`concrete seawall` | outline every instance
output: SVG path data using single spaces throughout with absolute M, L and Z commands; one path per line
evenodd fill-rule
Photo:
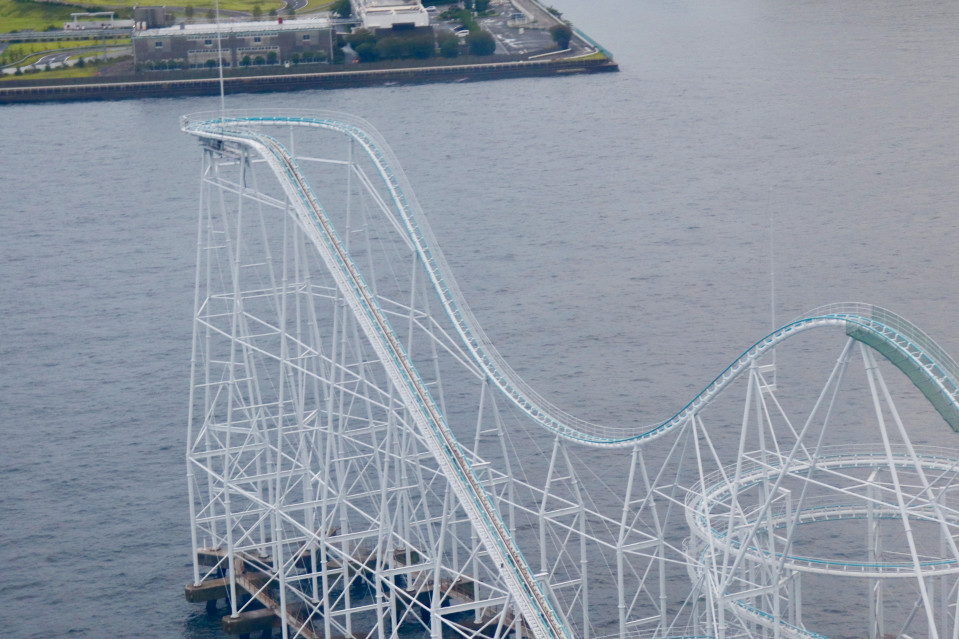
M 618 71 L 618 66 L 612 60 L 591 58 L 541 61 L 519 61 L 479 64 L 425 66 L 394 69 L 357 70 L 300 74 L 264 75 L 224 78 L 224 92 L 230 94 L 382 85 L 388 83 L 409 84 L 443 82 L 477 81 L 521 77 L 529 77 Z M 51 101 L 113 100 L 153 97 L 216 95 L 220 92 L 219 78 L 198 79 L 122 80 L 103 82 L 52 81 L 43 85 L 0 86 L 0 104 Z

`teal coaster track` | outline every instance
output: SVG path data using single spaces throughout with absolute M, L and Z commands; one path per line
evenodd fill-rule
M 353 138 L 369 156 L 388 185 L 396 206 L 402 216 L 406 232 L 428 274 L 445 311 L 474 359 L 494 385 L 534 421 L 561 436 L 588 445 L 607 447 L 626 447 L 661 436 L 687 420 L 689 416 L 701 409 L 753 364 L 786 339 L 814 328 L 842 327 L 851 337 L 872 347 L 905 373 L 954 430 L 959 431 L 959 365 L 935 341 L 906 319 L 886 309 L 863 303 L 842 303 L 820 307 L 786 324 L 754 343 L 673 416 L 659 423 L 641 427 L 618 427 L 591 423 L 566 413 L 543 398 L 514 373 L 485 335 L 462 295 L 408 183 L 390 149 L 370 125 L 358 119 L 338 114 L 330 117 L 262 116 L 223 117 L 208 114 L 186 117 L 183 129 L 197 136 L 243 143 L 268 141 L 271 153 L 284 161 L 286 171 L 296 185 L 296 197 L 305 201 L 313 199 L 292 158 L 279 142 L 253 131 L 252 127 L 273 126 L 316 127 L 340 132 Z
M 390 314 L 348 249 L 292 153 L 277 137 L 265 133 L 272 127 L 321 129 L 344 135 L 363 152 L 386 188 L 395 226 L 425 274 L 462 349 L 481 378 L 526 417 L 564 441 L 592 448 L 633 450 L 629 487 L 646 470 L 635 465 L 644 444 L 676 432 L 696 433 L 703 410 L 736 380 L 755 371 L 759 361 L 788 339 L 816 328 L 840 328 L 853 340 L 884 357 L 905 374 L 954 431 L 959 431 L 959 366 L 938 344 L 914 325 L 888 310 L 860 302 L 824 306 L 784 325 L 751 345 L 675 414 L 660 422 L 641 426 L 612 426 L 589 422 L 566 413 L 537 394 L 509 366 L 484 333 L 460 291 L 411 188 L 389 146 L 367 122 L 339 114 L 261 116 L 234 112 L 186 116 L 182 129 L 198 138 L 213 153 L 256 156 L 266 163 L 279 182 L 300 228 L 316 249 L 432 455 L 497 569 L 528 629 L 537 639 L 571 639 L 575 634 L 564 612 L 556 609 L 553 594 L 523 556 L 472 456 L 458 441 L 442 409 L 389 320 Z M 954 572 L 955 552 L 941 560 L 909 562 L 825 561 L 776 547 L 776 530 L 824 520 L 868 519 L 870 527 L 883 518 L 900 518 L 908 528 L 912 516 L 904 506 L 873 509 L 840 501 L 774 513 L 771 503 L 794 477 L 847 468 L 869 468 L 870 456 L 852 452 L 846 457 L 804 456 L 802 441 L 775 463 L 761 456 L 754 467 L 742 468 L 742 449 L 735 471 L 725 469 L 709 484 L 700 462 L 701 482 L 686 493 L 685 510 L 696 546 L 685 553 L 692 579 L 700 586 L 712 579 L 718 617 L 706 625 L 723 628 L 722 610 L 731 611 L 743 624 L 767 627 L 777 636 L 822 637 L 804 628 L 800 619 L 787 620 L 754 602 L 762 588 L 745 589 L 742 597 L 730 593 L 741 572 L 775 564 L 790 573 L 856 569 L 878 580 L 903 566 L 916 572 Z M 946 455 L 925 469 L 913 450 L 894 454 L 888 446 L 883 458 L 897 482 L 903 459 L 920 469 L 945 475 L 954 471 L 955 462 Z M 683 502 L 667 489 L 649 488 L 642 500 L 626 497 L 621 524 L 626 531 L 630 508 L 645 509 L 658 530 L 660 525 L 653 498 Z M 620 532 L 617 560 L 634 548 L 659 546 L 654 559 L 665 565 L 666 531 L 657 530 L 657 539 L 631 545 L 625 540 L 633 532 Z M 938 520 L 945 531 L 959 520 L 935 504 L 917 520 Z M 755 507 L 759 515 L 747 517 L 739 500 L 759 486 L 766 498 Z M 659 636 L 678 636 L 667 627 L 665 603 L 659 603 Z M 626 634 L 626 597 L 619 583 L 620 635 Z M 316 534 L 281 512 L 307 536 Z M 211 485 L 228 479 L 211 473 Z M 770 547 L 759 547 L 756 540 L 769 538 Z M 261 506 L 253 492 L 243 494 Z

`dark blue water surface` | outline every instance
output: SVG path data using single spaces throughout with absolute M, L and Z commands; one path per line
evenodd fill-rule
M 959 201 L 959 3 L 946 0 L 611 0 L 555 0 L 556 8 L 615 53 L 622 72 L 598 76 L 227 97 L 229 108 L 336 109 L 372 120 L 397 151 L 473 309 L 505 357 L 543 394 L 575 413 L 599 421 L 664 418 L 770 326 L 770 228 L 776 263 L 776 316 L 783 321 L 828 301 L 868 301 L 894 309 L 914 321 L 954 353 L 959 353 L 955 319 L 959 310 L 957 205 Z M 214 637 L 216 623 L 183 599 L 182 586 L 191 578 L 184 455 L 200 154 L 194 139 L 179 132 L 179 115 L 218 107 L 217 98 L 7 106 L 0 109 L 0 588 L 0 634 L 11 637 Z

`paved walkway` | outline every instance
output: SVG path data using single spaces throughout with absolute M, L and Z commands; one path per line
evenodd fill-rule
M 557 24 L 562 24 L 563 21 L 549 12 L 545 7 L 535 0 L 512 0 L 510 1 L 533 19 L 538 26 L 547 29 Z

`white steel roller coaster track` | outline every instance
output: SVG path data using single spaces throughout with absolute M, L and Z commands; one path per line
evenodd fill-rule
M 242 141 L 255 138 L 252 127 L 268 125 L 315 127 L 343 133 L 359 143 L 374 163 L 388 187 L 405 225 L 406 232 L 427 271 L 446 313 L 475 360 L 495 386 L 533 420 L 564 438 L 597 447 L 629 447 L 641 441 L 657 438 L 678 426 L 704 407 L 753 363 L 786 339 L 814 328 L 839 327 L 847 330 L 860 329 L 873 336 L 915 366 L 952 408 L 959 414 L 959 365 L 925 333 L 903 318 L 889 311 L 869 304 L 848 303 L 823 306 L 782 326 L 752 345 L 688 403 L 670 418 L 653 425 L 625 427 L 596 424 L 571 415 L 544 399 L 515 374 L 486 337 L 465 301 L 418 204 L 391 150 L 370 125 L 356 118 L 339 114 L 318 117 L 276 116 L 219 117 L 208 115 L 185 117 L 184 130 L 202 137 Z
M 559 639 L 571 636 L 528 566 L 430 394 L 359 271 L 290 152 L 274 138 L 261 132 L 264 126 L 313 127 L 340 132 L 359 144 L 375 165 L 405 226 L 404 230 L 425 269 L 449 319 L 486 378 L 535 422 L 564 438 L 592 447 L 630 447 L 657 438 L 686 423 L 760 358 L 784 340 L 814 328 L 839 327 L 880 351 L 904 369 L 939 410 L 959 413 L 959 366 L 931 339 L 909 322 L 886 310 L 866 304 L 846 304 L 823 307 L 785 325 L 753 344 L 678 412 L 662 422 L 640 427 L 616 427 L 592 423 L 567 414 L 542 398 L 515 374 L 493 347 L 469 309 L 448 268 L 413 193 L 389 147 L 370 125 L 356 118 L 338 114 L 309 117 L 207 114 L 184 117 L 183 129 L 199 138 L 247 148 L 263 157 L 278 178 L 301 223 L 315 245 L 399 392 L 484 544 L 501 569 L 502 576 L 536 638 Z
M 254 150 L 265 159 L 280 181 L 304 228 L 318 250 L 359 323 L 363 329 L 426 441 L 431 453 L 440 465 L 488 551 L 495 560 L 527 623 L 538 638 L 562 639 L 570 636 L 511 537 L 497 510 L 486 493 L 440 411 L 414 367 L 376 300 L 298 168 L 295 160 L 278 141 L 269 136 L 236 129 L 226 122 L 222 127 L 212 127 L 197 133 L 203 137 L 239 144 Z

